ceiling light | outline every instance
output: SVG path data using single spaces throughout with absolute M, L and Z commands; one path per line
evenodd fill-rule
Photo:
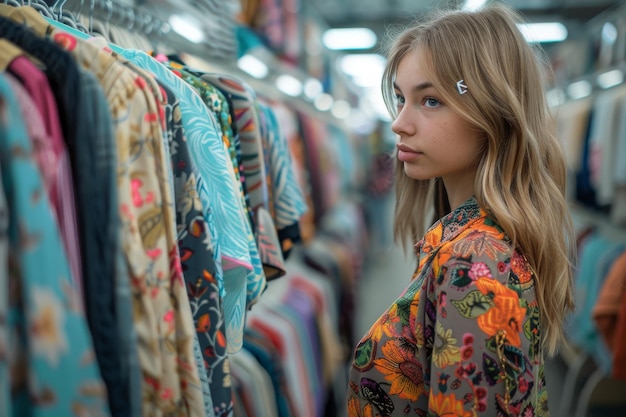
M 609 22 L 605 22 L 602 28 L 601 35 L 603 40 L 610 44 L 612 44 L 617 40 L 618 32 L 616 26 Z
M 290 75 L 283 74 L 278 77 L 276 81 L 276 85 L 279 90 L 288 95 L 294 97 L 298 96 L 302 93 L 303 87 L 302 82 L 296 78 Z
M 590 95 L 592 91 L 592 86 L 589 82 L 585 80 L 581 80 L 570 84 L 567 88 L 567 92 L 570 97 L 575 100 L 580 99 L 586 97 Z
M 332 115 L 339 119 L 345 119 L 350 116 L 351 108 L 348 102 L 341 100 L 337 100 L 332 106 L 331 111 Z
M 534 23 L 518 24 L 519 29 L 528 43 L 535 43 L 559 42 L 567 39 L 568 33 L 567 29 L 561 22 L 546 22 L 542 23 Z
M 305 82 L 304 88 L 304 92 L 306 96 L 312 99 L 314 98 L 323 92 L 323 85 L 318 79 L 314 78 L 308 78 Z
M 624 80 L 624 75 L 622 71 L 617 69 L 599 74 L 597 78 L 597 83 L 601 88 L 605 89 L 621 84 Z
M 385 104 L 381 93 L 380 88 L 369 88 L 365 90 L 364 99 L 367 101 L 373 110 L 376 117 L 377 117 L 381 120 L 390 121 L 391 119 L 389 112 Z
M 334 50 L 346 50 L 369 49 L 375 46 L 377 41 L 377 36 L 371 29 L 365 28 L 343 28 L 339 29 L 330 29 L 324 32 L 322 40 L 324 45 L 329 49 Z
M 239 58 L 237 62 L 237 66 L 242 70 L 254 77 L 258 79 L 261 79 L 267 76 L 269 70 L 266 64 L 259 59 L 251 55 L 246 54 Z
M 328 94 L 324 93 L 319 95 L 315 98 L 314 105 L 318 110 L 323 111 L 327 111 L 331 109 L 333 104 L 333 97 Z
M 350 54 L 341 58 L 340 63 L 340 67 L 342 71 L 353 78 L 354 83 L 362 87 L 367 87 L 380 86 L 386 61 L 382 55 L 376 54 Z
M 487 2 L 487 0 L 465 0 L 465 1 L 462 7 L 462 10 L 469 11 L 477 11 L 481 9 Z
M 561 90 L 563 89 L 556 88 L 555 89 L 549 90 L 546 94 L 546 98 L 549 106 L 552 107 L 557 107 L 561 105 L 566 102 L 566 98 L 565 93 Z
M 172 29 L 180 35 L 191 41 L 195 43 L 199 43 L 205 40 L 205 36 L 201 27 L 197 21 L 191 17 L 178 15 L 172 15 L 169 19 L 169 23 Z

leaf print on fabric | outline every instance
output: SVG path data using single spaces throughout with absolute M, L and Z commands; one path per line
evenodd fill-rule
M 165 232 L 165 227 L 162 208 L 157 207 L 152 208 L 152 209 L 142 212 L 138 219 L 139 231 L 145 248 L 155 248 L 157 245 L 159 240 Z
M 497 255 L 508 250 L 508 244 L 503 240 L 503 236 L 495 235 L 493 233 L 493 229 L 485 226 L 486 225 L 476 226 L 476 230 L 470 232 L 461 240 L 454 244 L 454 250 L 460 257 L 468 258 L 472 256 L 476 256 L 480 257 L 485 256 L 491 259 L 496 259 Z
M 348 405 L 348 417 L 375 417 L 379 414 L 374 414 L 373 404 L 366 404 L 362 411 L 361 410 L 359 399 L 354 397 L 349 400 Z
M 541 343 L 539 335 L 540 333 L 540 315 L 538 306 L 536 304 L 528 307 L 530 311 L 526 320 L 523 325 L 525 337 L 531 341 L 528 354 L 530 358 L 536 358 L 540 353 Z
M 500 368 L 498 364 L 497 360 L 485 353 L 484 352 L 482 357 L 483 363 L 483 369 L 486 380 L 489 386 L 493 386 L 497 384 L 500 378 Z
M 347 408 L 349 417 L 361 417 L 362 415 L 360 408 L 360 404 L 358 398 L 357 398 L 352 397 L 348 402 Z
M 451 302 L 462 316 L 469 319 L 474 319 L 486 313 L 494 304 L 489 296 L 482 293 L 481 291 L 476 290 L 469 293 L 461 300 L 452 300 Z
M 374 361 L 376 367 L 385 377 L 391 383 L 391 387 L 389 391 L 389 395 L 398 395 L 398 397 L 412 401 L 416 401 L 420 396 L 426 393 L 423 370 L 416 357 L 413 349 L 403 349 L 399 341 L 392 340 L 384 344 L 381 350 L 385 356 Z
M 548 399 L 548 395 L 546 390 L 542 390 L 540 395 L 538 403 L 535 412 L 536 410 L 536 417 L 549 417 L 550 413 L 549 414 Z
M 382 388 L 379 384 L 372 380 L 367 378 L 361 378 L 361 395 L 378 409 L 383 417 L 389 416 L 394 412 L 395 407 L 390 397 Z
M 399 337 L 395 329 L 397 324 L 401 322 L 401 319 L 398 314 L 398 308 L 397 304 L 393 304 L 386 313 L 384 313 L 372 327 L 366 336 L 375 340 L 375 341 L 379 341 L 385 333 L 389 337 Z
M 186 218 L 191 211 L 202 212 L 202 206 L 196 187 L 196 178 L 194 173 L 187 174 L 186 172 L 181 172 L 180 175 L 175 176 L 174 180 L 175 182 L 174 186 L 176 190 L 182 190 L 176 193 L 176 207 L 182 218 Z
M 505 330 L 507 342 L 516 347 L 521 347 L 521 341 L 520 334 L 526 313 L 526 308 L 519 307 L 519 298 L 517 293 L 504 285 L 492 279 L 486 278 L 479 278 L 476 282 L 477 288 L 485 295 L 491 295 L 494 306 L 485 313 L 477 318 L 477 323 L 480 329 L 490 337 L 494 336 L 500 331 Z
M 440 322 L 437 322 L 435 326 L 435 338 L 432 355 L 434 364 L 438 367 L 441 368 L 458 363 L 460 360 L 460 350 L 457 345 L 456 347 L 457 339 L 452 336 L 452 329 L 444 329 Z
M 504 359 L 506 366 L 507 375 L 513 379 L 517 382 L 517 378 L 525 372 L 527 368 L 527 362 L 523 352 L 519 348 L 509 345 L 503 345 Z
M 374 364 L 373 360 L 375 357 L 377 349 L 377 345 L 376 341 L 370 338 L 362 342 L 356 347 L 354 357 L 353 366 L 360 371 L 363 372 L 371 369 Z
M 30 334 L 33 349 L 36 356 L 43 358 L 47 361 L 50 366 L 56 367 L 59 363 L 60 357 L 69 350 L 68 341 L 63 329 L 65 328 L 65 313 L 61 300 L 51 291 L 45 288 L 39 287 L 34 287 L 32 293 L 32 301 L 30 304 L 34 311 L 31 312 L 32 316 L 32 322 Z
M 450 285 L 454 287 L 460 288 L 464 288 L 471 284 L 474 278 L 472 275 L 471 269 L 474 265 L 468 261 L 459 259 L 452 262 L 448 262 L 445 267 L 441 267 L 444 277 L 446 272 L 448 272 L 450 279 Z
M 204 219 L 200 216 L 197 216 L 189 222 L 188 229 L 189 233 L 192 237 L 197 238 L 201 237 L 205 232 L 206 230 L 205 223 Z
M 429 417 L 455 416 L 456 417 L 471 417 L 474 413 L 464 410 L 464 403 L 462 399 L 457 399 L 455 394 L 451 393 L 447 395 L 439 391 L 436 395 L 431 390 L 428 403 L 429 411 Z

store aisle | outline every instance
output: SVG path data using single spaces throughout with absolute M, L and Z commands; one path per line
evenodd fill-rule
M 416 265 L 416 260 L 412 253 L 405 254 L 400 246 L 394 245 L 389 248 L 370 251 L 362 279 L 360 280 L 356 295 L 357 299 L 356 307 L 357 311 L 355 322 L 355 337 L 360 338 L 401 293 L 408 284 Z

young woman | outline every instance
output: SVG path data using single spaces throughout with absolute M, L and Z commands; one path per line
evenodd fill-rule
M 351 366 L 347 402 L 349 416 L 543 416 L 549 415 L 544 370 L 544 357 L 555 353 L 563 336 L 560 323 L 573 307 L 571 261 L 573 254 L 571 220 L 565 198 L 565 163 L 544 97 L 541 61 L 517 28 L 518 17 L 510 8 L 496 6 L 477 12 L 448 12 L 403 31 L 391 46 L 383 81 L 383 95 L 394 118 L 392 129 L 397 136 L 396 205 L 394 231 L 400 242 L 420 239 L 415 248 L 419 264 L 408 287 L 357 344 Z M 433 211 L 437 220 L 424 234 L 424 228 Z

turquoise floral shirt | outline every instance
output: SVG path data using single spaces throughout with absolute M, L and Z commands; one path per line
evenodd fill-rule
M 434 224 L 417 245 L 418 266 L 410 284 L 360 341 L 356 347 L 350 372 L 347 402 L 348 416 L 549 416 L 547 394 L 543 372 L 544 364 L 540 340 L 539 311 L 535 293 L 534 276 L 525 258 L 512 244 L 501 228 L 479 206 L 472 197 L 457 209 Z

